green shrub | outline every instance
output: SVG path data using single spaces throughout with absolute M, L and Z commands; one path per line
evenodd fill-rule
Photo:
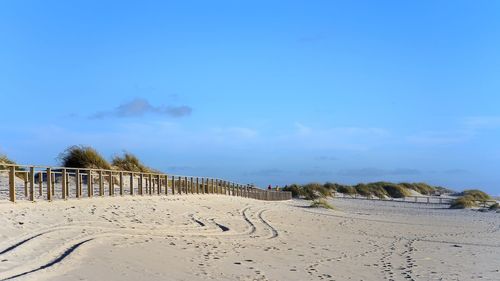
M 332 195 L 330 190 L 329 190 L 322 185 L 318 183 L 311 183 L 302 187 L 302 194 L 306 200 L 314 200 L 320 198 L 327 197 Z
M 453 200 L 450 206 L 450 208 L 455 209 L 460 209 L 476 207 L 478 206 L 475 198 L 471 196 L 467 195 L 463 196 Z
M 294 198 L 298 198 L 302 196 L 303 196 L 303 194 L 302 187 L 296 184 L 293 184 L 289 186 L 285 186 L 282 190 L 284 191 L 288 191 L 292 193 L 292 197 Z
M 337 188 L 337 192 L 345 194 L 352 195 L 356 194 L 356 192 L 355 188 L 351 186 L 346 186 L 342 185 Z
M 370 187 L 365 184 L 359 184 L 355 186 L 354 185 L 355 192 L 361 196 L 372 197 L 372 193 Z
M 110 170 L 111 168 L 110 164 L 94 149 L 90 147 L 82 146 L 71 146 L 61 153 L 58 158 L 60 161 L 62 166 L 66 167 L 75 168 L 84 168 L 101 169 L 105 169 Z
M 145 173 L 153 171 L 152 170 L 146 166 L 142 164 L 138 158 L 134 155 L 130 153 L 124 153 L 123 156 L 114 156 L 112 160 L 112 165 L 116 167 L 119 170 L 129 171 L 136 172 L 141 172 Z
M 460 194 L 463 196 L 469 196 L 473 198 L 478 201 L 485 201 L 491 199 L 491 198 L 489 195 L 482 191 L 475 189 L 471 190 L 465 190 Z
M 408 190 L 402 186 L 396 184 L 384 182 L 379 182 L 377 183 L 373 183 L 377 186 L 378 186 L 382 187 L 389 196 L 393 198 L 403 198 L 409 196 L 410 196 L 410 194 Z
M 341 185 L 340 185 L 336 183 L 327 182 L 322 186 L 325 188 L 333 192 L 336 192 L 337 190 Z
M 315 200 L 311 203 L 310 207 L 315 208 L 322 208 L 329 209 L 333 209 L 335 208 L 324 199 L 317 199 L 319 200 Z
M 413 190 L 420 193 L 421 194 L 426 195 L 430 195 L 437 189 L 425 183 L 399 183 L 399 185 L 405 187 L 405 188 Z

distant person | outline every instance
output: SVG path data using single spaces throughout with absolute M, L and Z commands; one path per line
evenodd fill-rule
M 272 188 L 272 186 L 270 184 L 268 187 L 268 190 L 271 190 Z

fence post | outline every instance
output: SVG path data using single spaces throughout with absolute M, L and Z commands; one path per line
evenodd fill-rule
M 183 184 L 182 177 L 180 176 L 178 176 L 177 183 L 177 193 L 181 195 L 182 195 L 183 189 Z
M 149 173 L 146 177 L 146 194 L 152 195 L 152 175 L 150 174 Z
M 165 195 L 168 195 L 168 175 L 165 175 Z
M 67 199 L 67 192 L 66 183 L 67 185 L 66 179 L 67 173 L 66 169 L 62 169 L 62 177 L 61 181 L 62 187 L 62 199 L 65 200 Z
M 43 182 L 43 172 L 40 172 L 38 173 L 39 177 L 38 181 L 39 185 L 38 190 L 39 188 L 39 196 L 42 196 L 43 194 L 42 190 Z
M 93 183 L 92 171 L 90 168 L 87 172 L 87 196 L 88 198 L 92 198 L 94 194 Z
M 78 168 L 75 172 L 76 191 L 76 198 L 80 198 L 80 173 Z
M 16 201 L 15 186 L 15 171 L 16 167 L 14 166 L 10 166 L 9 175 L 9 197 L 11 202 L 15 202 Z
M 109 196 L 113 196 L 114 194 L 114 188 L 113 177 L 113 173 L 111 170 L 109 173 L 108 185 L 109 183 L 109 190 L 108 192 Z
M 161 177 L 158 173 L 157 178 L 157 195 L 160 195 L 162 190 L 162 182 Z
M 34 167 L 30 167 L 29 178 L 29 182 L 30 186 L 29 189 L 30 197 L 30 201 L 34 202 L 34 194 L 35 178 L 35 174 Z
M 51 185 L 51 168 L 47 168 L 46 174 L 47 178 L 47 200 L 50 201 L 52 200 Z
M 199 194 L 200 193 L 199 186 L 199 179 L 200 178 L 196 177 L 196 193 Z
M 175 176 L 172 176 L 172 181 L 171 179 L 172 183 L 172 194 L 175 195 L 175 185 L 176 187 L 175 180 Z
M 143 195 L 143 175 L 141 172 L 139 175 L 138 189 L 138 193 L 139 195 Z
M 134 195 L 134 174 L 132 171 L 130 174 L 130 195 Z
M 193 194 L 194 192 L 194 181 L 193 177 L 190 177 L 189 182 L 189 193 Z
M 28 197 L 28 178 L 29 174 L 27 172 L 22 174 L 24 174 L 24 194 L 25 198 Z
M 101 196 L 101 198 L 104 194 L 103 177 L 102 169 L 98 171 L 99 183 L 99 196 Z
M 119 173 L 119 182 L 120 192 L 120 196 L 123 196 L 124 192 L 123 177 L 123 173 L 121 170 Z
M 195 193 L 194 186 L 194 180 L 192 176 L 190 179 L 190 190 L 191 194 L 194 194 Z

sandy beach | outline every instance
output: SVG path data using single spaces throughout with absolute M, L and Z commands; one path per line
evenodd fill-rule
M 0 280 L 497 280 L 500 275 L 498 261 L 500 254 L 500 217 L 495 213 L 483 213 L 467 210 L 447 210 L 419 204 L 340 199 L 330 200 L 337 210 L 312 209 L 303 201 L 268 202 L 220 195 L 173 195 L 161 196 L 99 198 L 49 202 L 0 203 Z

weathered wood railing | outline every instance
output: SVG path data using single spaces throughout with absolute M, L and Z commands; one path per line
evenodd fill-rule
M 429 196 L 410 196 L 399 198 L 379 198 L 374 196 L 370 197 L 362 196 L 356 194 L 352 195 L 345 194 L 341 193 L 337 193 L 333 194 L 333 198 L 353 199 L 383 201 L 401 202 L 408 203 L 430 204 L 445 205 L 451 205 L 456 198 L 451 197 Z M 497 202 L 496 200 L 485 200 L 481 201 L 476 202 L 478 206 L 483 206 L 484 208 Z
M 371 197 L 361 196 L 356 194 L 352 195 L 345 194 L 341 193 L 337 193 L 332 196 L 336 198 L 353 199 L 367 200 L 384 201 L 390 201 L 399 202 L 414 203 L 437 204 L 443 204 L 450 205 L 454 198 L 441 197 L 433 196 L 410 196 L 399 198 L 381 198 L 373 196 Z
M 149 195 L 198 194 L 218 194 L 243 197 L 269 201 L 288 200 L 292 197 L 291 192 L 275 191 L 264 190 L 230 181 L 214 178 L 185 176 L 165 174 L 110 170 L 24 165 L 2 164 L 0 171 L 0 200 L 7 198 L 12 202 L 21 199 L 32 201 L 41 200 L 51 201 L 57 199 L 79 198 L 99 196 Z M 7 186 L 1 183 L 7 177 Z M 6 172 L 8 177 L 3 176 Z

